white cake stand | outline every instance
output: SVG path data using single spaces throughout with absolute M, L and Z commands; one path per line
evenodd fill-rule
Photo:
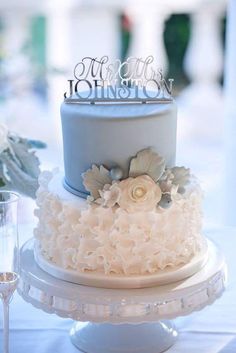
M 82 351 L 88 353 L 160 353 L 172 346 L 177 337 L 177 332 L 170 320 L 179 316 L 187 315 L 212 303 L 221 295 L 225 287 L 226 268 L 222 254 L 213 243 L 209 241 L 209 261 L 198 273 L 184 280 L 167 285 L 141 289 L 108 289 L 83 286 L 56 279 L 39 268 L 34 259 L 33 240 L 28 240 L 21 249 L 21 275 L 18 292 L 26 301 L 38 308 L 50 313 L 54 313 L 62 317 L 71 318 L 76 321 L 70 332 L 72 343 Z

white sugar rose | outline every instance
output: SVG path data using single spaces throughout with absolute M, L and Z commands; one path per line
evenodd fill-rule
M 2 153 L 8 146 L 8 138 L 7 140 L 8 134 L 8 130 L 6 126 L 7 125 L 1 124 L 0 125 L 0 153 Z
M 142 175 L 135 178 L 130 177 L 120 182 L 119 186 L 121 190 L 121 194 L 118 203 L 121 208 L 127 210 L 128 212 L 145 211 L 150 211 L 154 209 L 161 198 L 162 194 L 161 190 L 158 184 L 155 183 L 153 179 L 146 175 Z

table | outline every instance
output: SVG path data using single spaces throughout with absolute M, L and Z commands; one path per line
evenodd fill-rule
M 206 229 L 205 234 L 219 245 L 225 254 L 226 260 L 229 270 L 229 279 L 227 289 L 223 296 L 211 306 L 206 308 L 200 312 L 194 313 L 187 317 L 179 318 L 174 321 L 179 331 L 179 338 L 176 344 L 168 350 L 168 353 L 236 353 L 236 307 L 235 303 L 236 297 L 236 228 L 225 227 L 220 229 Z M 54 315 L 50 315 L 38 310 L 25 302 L 16 294 L 11 305 L 11 318 L 10 322 L 11 332 L 11 353 L 79 353 L 79 351 L 71 344 L 68 333 L 72 323 L 71 320 L 62 319 Z M 21 243 L 32 236 L 32 232 L 29 226 L 25 227 L 21 225 L 20 230 Z M 0 343 L 1 341 L 2 330 L 0 333 Z M 0 327 L 2 326 L 1 317 L 0 318 Z

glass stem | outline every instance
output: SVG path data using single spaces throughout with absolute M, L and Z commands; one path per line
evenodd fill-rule
M 3 336 L 4 334 L 3 342 L 4 348 L 3 353 L 9 353 L 9 298 L 4 298 L 2 299 L 3 307 Z

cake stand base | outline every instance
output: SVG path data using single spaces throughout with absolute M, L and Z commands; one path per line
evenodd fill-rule
M 156 323 L 149 323 L 133 325 L 131 324 L 116 325 L 108 324 L 97 324 L 88 322 L 84 323 L 75 323 L 70 332 L 70 335 L 72 343 L 83 352 L 90 353 L 159 353 L 164 352 L 175 343 L 177 336 L 177 332 L 171 321 L 165 321 L 160 321 Z
M 224 258 L 219 249 L 209 240 L 208 244 L 209 254 L 208 260 L 203 268 L 192 276 L 180 281 L 160 286 L 137 289 L 112 289 L 91 287 L 67 282 L 54 277 L 43 271 L 37 264 L 34 257 L 34 241 L 30 240 L 23 245 L 20 252 L 21 268 L 18 292 L 22 298 L 36 307 L 48 313 L 54 313 L 61 317 L 73 319 L 77 322 L 71 330 L 70 334 L 73 344 L 83 352 L 90 353 L 159 353 L 168 349 L 176 341 L 177 333 L 170 321 L 164 321 L 191 313 L 213 303 L 224 292 L 226 276 L 226 268 Z

